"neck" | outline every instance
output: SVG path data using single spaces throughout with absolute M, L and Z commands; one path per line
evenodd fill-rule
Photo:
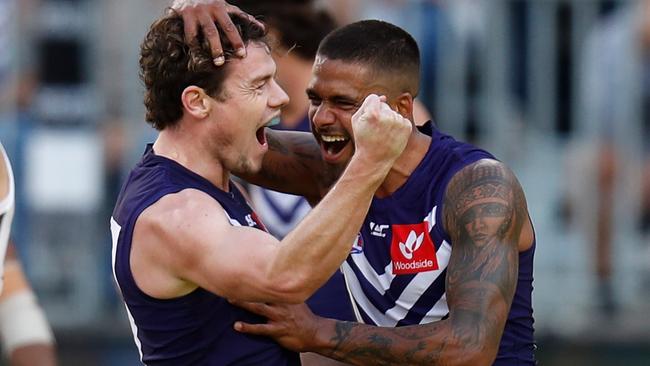
M 383 182 L 377 190 L 375 196 L 379 198 L 384 198 L 389 196 L 399 189 L 407 180 L 423 159 L 429 149 L 431 141 L 430 137 L 420 132 L 414 126 L 414 130 L 409 138 L 407 145 L 403 153 L 397 159 Z
M 193 172 L 208 180 L 216 187 L 224 191 L 229 191 L 229 184 L 230 172 L 223 167 L 220 161 L 210 154 L 210 149 L 206 147 L 203 141 L 197 141 L 197 137 L 202 135 L 190 131 L 180 123 L 172 128 L 168 128 L 160 132 L 153 146 L 154 154 L 173 160 Z

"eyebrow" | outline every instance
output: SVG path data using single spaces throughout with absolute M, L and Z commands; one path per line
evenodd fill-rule
M 356 99 L 350 96 L 337 94 L 338 95 L 333 95 L 328 98 L 327 99 L 336 103 L 346 102 L 356 104 L 360 103 Z M 305 91 L 308 97 L 318 97 L 316 98 L 324 99 L 312 88 L 307 88 L 306 91 Z
M 256 84 L 260 82 L 272 79 L 274 77 L 275 73 L 271 74 L 264 74 L 256 77 L 250 81 L 250 83 L 251 85 Z

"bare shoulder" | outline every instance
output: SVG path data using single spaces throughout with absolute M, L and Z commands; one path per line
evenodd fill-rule
M 220 204 L 206 193 L 195 189 L 186 189 L 179 192 L 166 195 L 143 211 L 136 223 L 136 230 L 141 230 L 149 233 L 165 245 L 174 247 L 178 250 L 182 250 L 188 245 L 181 245 L 186 239 L 199 229 L 204 221 L 211 221 L 217 226 L 220 222 L 227 223 L 223 209 Z
M 527 207 L 523 191 L 516 177 L 510 168 L 501 162 L 491 159 L 482 159 L 463 168 L 454 175 L 448 184 L 445 195 L 445 204 L 447 212 L 463 213 L 472 205 L 484 202 L 481 200 L 498 201 L 517 205 L 513 209 L 523 210 L 521 213 L 527 213 Z
M 522 187 L 511 169 L 501 162 L 490 159 L 482 159 L 463 168 L 454 175 L 448 185 L 445 193 L 443 213 L 445 222 L 445 227 L 451 237 L 478 244 L 499 237 L 501 242 L 516 245 L 521 249 L 529 245 L 532 241 L 532 227 L 530 222 L 526 200 Z
M 187 294 L 196 288 L 197 284 L 187 280 L 186 274 L 201 261 L 200 254 L 209 250 L 205 238 L 218 231 L 221 226 L 227 227 L 227 221 L 223 210 L 219 204 L 205 193 L 194 189 L 186 189 L 177 193 L 166 195 L 143 211 L 136 221 L 133 236 L 130 257 L 131 270 L 138 287 L 147 294 L 156 298 L 171 298 Z M 205 232 L 207 228 L 214 231 L 210 233 Z

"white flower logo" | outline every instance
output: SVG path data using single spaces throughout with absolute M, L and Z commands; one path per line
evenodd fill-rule
M 399 247 L 401 252 L 406 259 L 412 259 L 414 253 L 421 245 L 423 241 L 424 237 L 424 233 L 421 233 L 418 237 L 416 233 L 413 229 L 409 234 L 407 238 L 406 243 L 402 243 L 400 240 Z

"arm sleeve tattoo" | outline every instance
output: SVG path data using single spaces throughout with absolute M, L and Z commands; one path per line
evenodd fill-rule
M 502 164 L 492 160 L 482 160 L 469 165 L 457 172 L 448 184 L 443 206 L 444 225 L 452 241 L 453 249 L 447 271 L 446 292 L 450 312 L 448 318 L 434 323 L 396 328 L 378 327 L 354 323 L 333 321 L 327 328 L 327 338 L 321 338 L 323 347 L 316 351 L 326 356 L 356 365 L 491 365 L 496 355 L 516 286 L 518 269 L 518 243 L 523 225 L 528 219 L 526 204 L 522 189 L 511 171 Z

